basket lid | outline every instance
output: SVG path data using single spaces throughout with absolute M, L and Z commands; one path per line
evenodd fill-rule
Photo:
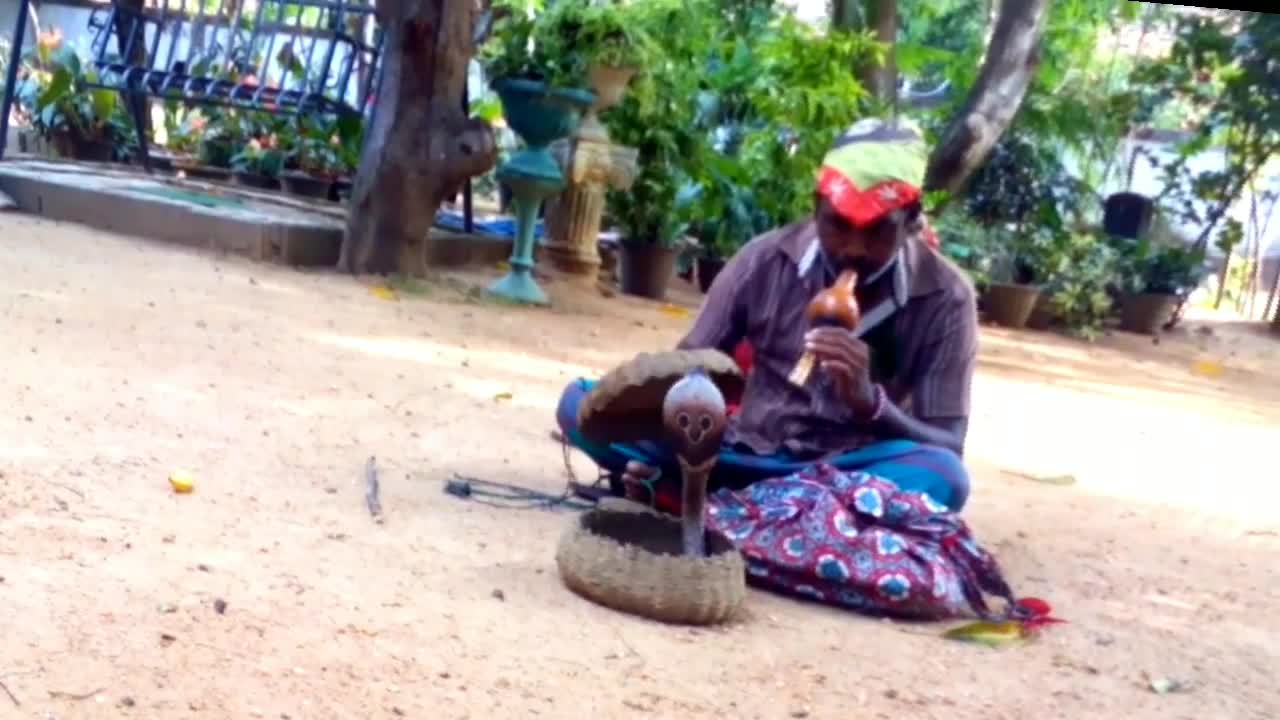
M 701 349 L 641 353 L 604 375 L 583 400 L 578 411 L 578 426 L 583 435 L 594 442 L 605 443 L 656 440 L 662 438 L 662 406 L 668 389 L 695 368 L 703 368 L 725 397 L 735 397 L 742 392 L 745 382 L 741 370 L 731 357 L 715 349 Z

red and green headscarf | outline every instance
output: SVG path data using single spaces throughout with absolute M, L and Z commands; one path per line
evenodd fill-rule
M 829 201 L 835 209 L 856 227 L 868 227 L 894 211 L 919 202 L 927 161 L 926 147 L 921 133 L 904 119 L 888 123 L 876 118 L 858 122 L 841 135 L 824 158 L 818 179 L 818 193 Z

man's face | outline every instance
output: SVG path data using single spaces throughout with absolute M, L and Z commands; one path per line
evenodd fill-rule
M 826 198 L 818 196 L 815 218 L 820 244 L 825 255 L 838 270 L 855 269 L 861 277 L 869 276 L 889 262 L 897 253 L 905 233 L 903 223 L 896 217 L 888 217 L 869 227 L 861 228 L 854 225 L 835 210 Z

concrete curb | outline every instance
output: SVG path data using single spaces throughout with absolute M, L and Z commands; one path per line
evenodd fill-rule
M 242 255 L 256 260 L 299 266 L 334 266 L 338 261 L 343 231 L 342 222 L 332 217 L 246 199 L 231 193 L 205 192 L 197 188 L 189 189 L 146 176 L 88 164 L 75 164 L 33 160 L 13 160 L 0 163 L 0 190 L 11 197 L 21 211 L 119 233 L 193 247 Z M 212 207 L 153 193 L 176 190 L 221 200 L 222 204 Z

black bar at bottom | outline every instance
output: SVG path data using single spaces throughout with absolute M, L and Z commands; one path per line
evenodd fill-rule
M 30 0 L 20 0 L 16 23 L 13 34 L 9 63 L 7 68 L 5 89 L 2 106 L 0 106 L 0 160 L 3 159 L 8 139 L 9 119 L 17 83 L 17 74 L 21 63 L 22 51 L 26 26 L 28 20 Z

